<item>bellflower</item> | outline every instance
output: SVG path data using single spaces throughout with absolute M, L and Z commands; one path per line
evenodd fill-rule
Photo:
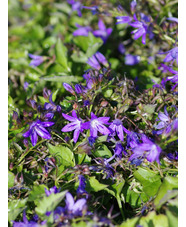
M 50 134 L 45 128 L 45 127 L 49 127 L 55 124 L 53 123 L 55 122 L 51 122 L 47 121 L 43 122 L 38 119 L 39 120 L 37 120 L 30 124 L 29 130 L 24 133 L 23 136 L 25 137 L 29 137 L 31 138 L 31 142 L 34 147 L 37 143 L 38 137 L 38 135 L 43 138 L 46 139 L 51 139 L 51 135 Z
M 13 227 L 39 227 L 45 224 L 45 221 L 44 221 L 40 224 L 39 224 L 34 220 L 28 221 L 28 218 L 27 220 L 25 209 L 23 212 L 23 222 L 19 222 L 13 221 Z
M 108 122 L 110 118 L 111 117 L 100 117 L 98 118 L 95 114 L 91 112 L 91 119 L 90 121 L 85 123 L 87 128 L 90 128 L 90 136 L 95 137 L 96 139 L 98 132 L 99 132 L 104 135 L 108 135 L 110 132 L 110 130 L 104 126 L 104 124 L 108 124 Z
M 163 134 L 168 135 L 171 131 L 172 130 L 177 131 L 178 126 L 178 122 L 177 118 L 172 121 L 169 116 L 168 112 L 167 111 L 165 106 L 164 109 L 164 113 L 160 112 L 159 112 L 157 121 L 159 121 L 159 123 L 158 124 L 154 126 L 156 130 L 157 129 L 159 130 L 154 133 L 158 135 L 159 135 L 163 133 Z
M 127 23 L 131 22 L 133 19 L 132 17 L 128 16 L 118 16 L 116 17 L 117 21 L 116 24 Z
M 146 44 L 146 35 L 148 32 L 148 26 L 145 22 L 137 20 L 136 16 L 134 16 L 135 22 L 130 22 L 129 25 L 133 27 L 137 28 L 137 29 L 130 33 L 134 34 L 134 38 L 135 40 L 141 37 L 142 35 L 142 43 L 145 44 Z
M 78 24 L 76 24 L 76 26 L 78 29 L 73 32 L 73 36 L 87 36 L 90 34 L 88 33 L 92 31 L 92 28 L 89 26 L 84 26 L 86 27 L 81 26 Z
M 82 9 L 82 4 L 81 3 L 77 1 L 77 2 L 73 0 L 67 0 L 68 3 L 72 5 L 72 11 L 77 11 L 78 16 L 81 17 L 82 15 L 81 11 Z
M 118 119 L 116 119 L 110 124 L 109 129 L 113 130 L 111 131 L 116 131 L 117 134 L 120 140 L 123 141 L 124 139 L 124 135 L 123 130 L 125 133 L 129 133 L 129 131 L 122 125 L 122 121 Z
M 133 153 L 130 157 L 129 160 L 130 161 L 137 158 L 142 158 L 146 157 L 146 159 L 150 162 L 156 161 L 156 162 L 160 164 L 159 157 L 161 152 L 161 148 L 157 145 L 154 143 L 144 135 L 143 134 L 141 140 L 142 138 L 143 143 L 141 143 L 136 146 L 132 149 Z
M 68 124 L 61 129 L 62 132 L 67 132 L 75 130 L 74 131 L 73 139 L 75 143 L 76 143 L 79 137 L 80 132 L 81 132 L 85 129 L 87 128 L 85 127 L 84 127 L 86 123 L 83 123 L 81 119 L 77 117 L 77 115 L 74 109 L 72 112 L 72 116 L 67 115 L 63 113 L 62 112 L 63 117 L 69 121 L 70 121 L 72 122 Z
M 36 67 L 43 63 L 44 59 L 44 57 L 42 56 L 30 54 L 27 55 L 32 59 L 33 59 L 30 63 L 29 65 L 35 67 Z
M 60 189 L 56 189 L 58 188 L 55 186 L 53 187 L 48 190 L 45 188 L 45 193 L 47 197 L 51 194 L 53 193 L 56 194 L 60 192 Z
M 60 112 L 61 111 L 61 107 L 60 106 L 55 104 L 52 100 L 52 93 L 49 97 L 49 103 L 45 103 L 44 105 L 44 109 L 46 110 L 56 112 L 54 111 Z
M 101 69 L 101 65 L 99 64 L 101 64 L 106 67 L 109 67 L 109 64 L 104 55 L 99 52 L 96 52 L 92 57 L 88 58 L 87 64 L 88 64 L 95 69 L 99 70 Z
M 95 37 L 100 37 L 103 41 L 105 43 L 107 39 L 110 35 L 112 32 L 112 28 L 106 28 L 104 23 L 100 18 L 98 24 L 99 30 L 96 30 L 92 32 Z
M 114 152 L 116 156 L 118 156 L 120 159 L 122 157 L 122 153 L 125 155 L 127 155 L 127 153 L 124 149 L 121 143 L 120 142 L 116 144 Z
M 140 56 L 137 56 L 128 54 L 128 55 L 125 56 L 125 64 L 128 65 L 134 65 L 139 63 L 140 61 Z
M 84 211 L 86 208 L 86 199 L 83 198 L 78 200 L 75 202 L 73 197 L 72 197 L 71 193 L 67 192 L 66 195 L 66 208 L 65 206 L 66 211 L 72 214 L 73 215 L 78 216 L 82 216 L 83 209 Z
M 164 60 L 164 62 L 171 62 L 171 66 L 176 59 L 177 65 L 178 63 L 178 47 L 174 47 L 174 48 L 168 51 L 163 53 L 158 53 L 161 54 L 167 54 Z
M 85 194 L 83 193 L 87 194 L 86 189 L 85 191 L 86 184 L 86 180 L 84 176 L 83 175 L 79 175 L 78 179 L 79 177 L 79 185 L 77 189 L 77 194 Z
M 64 81 L 63 86 L 65 89 L 66 90 L 72 94 L 75 95 L 75 91 L 73 90 L 72 86 L 67 83 L 65 83 Z
M 139 141 L 138 134 L 132 131 L 128 133 L 127 136 L 127 147 L 130 148 L 135 148 L 140 142 Z

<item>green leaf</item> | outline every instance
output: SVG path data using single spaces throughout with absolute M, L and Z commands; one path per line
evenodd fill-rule
M 65 146 L 54 146 L 48 143 L 47 145 L 49 149 L 49 153 L 53 155 L 54 156 L 56 156 L 59 160 L 59 164 L 63 165 L 64 166 L 70 166 L 74 167 L 75 165 L 75 160 L 73 152 L 67 147 Z
M 153 196 L 155 196 L 158 191 L 159 188 L 161 184 L 161 181 L 160 176 L 153 172 L 154 171 L 149 170 L 139 167 L 139 169 L 133 173 L 134 177 L 142 184 L 144 192 L 150 197 Z M 153 184 L 153 188 L 152 186 Z
M 95 151 L 94 153 L 96 157 L 110 158 L 112 155 L 111 151 L 107 148 L 107 146 L 103 144 L 104 145 L 99 146 Z
M 91 176 L 93 177 L 89 177 L 89 180 L 88 178 L 86 188 L 88 192 L 94 191 L 97 192 L 104 189 L 108 187 L 108 185 L 103 184 L 99 183 L 99 181 L 94 177 L 96 176 Z
M 17 200 L 14 200 L 9 202 L 8 205 L 8 218 L 9 222 L 10 222 L 16 219 L 16 218 L 26 207 L 26 205 L 27 199 L 21 199 Z
M 78 82 L 78 77 L 74 76 L 52 76 L 52 77 L 50 76 L 48 77 L 43 77 L 42 80 L 46 81 L 57 82 L 64 83 L 62 82 L 70 83 L 74 82 Z
M 44 215 L 47 211 L 51 211 L 54 210 L 57 205 L 61 202 L 65 195 L 67 191 L 63 191 L 63 192 L 55 194 L 53 193 L 48 196 L 49 197 L 44 197 L 40 202 L 36 208 L 35 210 L 38 215 Z
M 67 57 L 67 49 L 64 45 L 60 39 L 59 37 L 58 39 L 55 47 L 56 59 L 57 63 L 58 63 L 64 67 L 64 69 L 70 72 L 71 71 L 69 67 L 68 66 L 67 59 L 66 55 Z
M 129 185 L 127 185 L 124 187 L 124 191 L 125 201 L 131 205 L 132 207 L 136 208 L 141 206 L 142 202 L 144 202 L 148 201 L 148 197 L 147 196 L 144 192 L 140 193 L 135 192 L 132 188 L 131 190 Z
M 96 43 L 90 46 L 90 44 L 87 50 L 86 55 L 88 57 L 90 57 L 97 52 L 100 47 L 101 47 L 103 43 L 101 39 L 99 38 L 95 38 L 97 39 L 93 41 L 95 42 L 96 40 Z
M 71 57 L 74 62 L 81 63 L 86 63 L 88 59 L 88 57 L 81 51 L 76 52 L 78 51 L 74 52 L 71 56 Z
M 15 176 L 12 172 L 8 171 L 8 188 L 13 187 L 14 186 L 14 182 Z
M 162 214 L 156 215 L 155 211 L 151 211 L 153 212 L 149 212 L 148 215 L 141 218 L 138 224 L 143 226 L 144 227 L 168 227 L 168 220 L 166 216 Z
M 174 213 L 168 210 L 166 210 L 166 214 L 168 219 L 169 227 L 177 227 L 178 225 L 178 216 L 176 216 L 173 214 Z
M 139 219 L 138 217 L 134 217 L 136 218 L 128 219 L 119 226 L 120 227 L 136 227 L 136 225 Z
M 154 201 L 154 203 L 156 207 L 156 209 L 158 209 L 167 201 L 171 198 L 170 190 L 177 189 L 178 189 L 178 178 L 176 177 L 166 176 L 168 177 L 165 177 L 161 186 L 158 192 L 157 196 Z M 168 197 L 165 197 L 167 193 L 170 193 L 166 196 Z M 172 196 L 174 196 L 174 191 L 173 194 Z
M 39 185 L 34 185 L 32 190 L 29 195 L 28 200 L 30 201 L 34 201 L 34 202 L 37 206 L 38 202 L 39 204 L 41 199 L 45 194 L 45 188 L 48 189 L 48 187 L 43 184 Z

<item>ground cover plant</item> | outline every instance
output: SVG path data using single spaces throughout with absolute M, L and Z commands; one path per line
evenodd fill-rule
M 30 226 L 53 226 L 94 227 L 99 226 L 144 227 L 149 226 L 174 227 L 178 226 L 178 18 L 178 2 L 173 0 L 94 1 L 20 0 L 9 0 L 9 58 L 8 131 L 8 160 L 8 220 L 9 226 L 17 227 Z

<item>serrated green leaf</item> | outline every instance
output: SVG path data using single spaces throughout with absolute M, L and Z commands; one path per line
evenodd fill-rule
M 139 169 L 133 173 L 134 177 L 142 184 L 144 192 L 150 197 L 153 196 L 155 196 L 158 191 L 159 188 L 161 184 L 161 180 L 160 176 L 153 172 L 154 171 L 149 170 L 139 167 Z M 153 188 L 152 186 L 153 184 Z
M 29 201 L 35 201 L 33 202 L 37 205 L 40 201 L 40 200 L 44 195 L 45 197 L 45 188 L 48 189 L 48 187 L 43 184 L 39 185 L 34 185 L 32 191 L 31 190 L 28 198 Z
M 65 146 L 54 146 L 48 143 L 47 145 L 49 149 L 49 153 L 58 158 L 59 158 L 59 162 L 57 162 L 61 165 L 66 166 L 73 166 L 71 167 L 75 166 L 75 160 L 73 152 L 67 147 Z
M 10 201 L 8 204 L 8 218 L 9 222 L 10 222 L 16 219 L 16 218 L 26 207 L 27 197 L 26 199 L 22 199 Z
M 57 205 L 61 202 L 65 195 L 67 191 L 63 191 L 63 192 L 55 194 L 53 193 L 48 196 L 49 197 L 44 197 L 44 198 L 40 200 L 40 202 L 36 208 L 35 210 L 38 215 L 44 215 L 47 211 L 51 211 L 54 210 Z

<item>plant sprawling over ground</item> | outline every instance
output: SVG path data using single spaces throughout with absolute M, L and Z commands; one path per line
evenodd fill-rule
M 178 226 L 178 167 L 178 18 L 177 1 L 167 0 L 98 1 L 56 0 L 9 0 L 9 87 L 8 106 L 9 158 L 8 169 L 9 213 L 9 226 L 18 227 L 35 226 L 54 226 L 93 227 L 97 226 L 144 227 L 149 226 L 174 227 Z

